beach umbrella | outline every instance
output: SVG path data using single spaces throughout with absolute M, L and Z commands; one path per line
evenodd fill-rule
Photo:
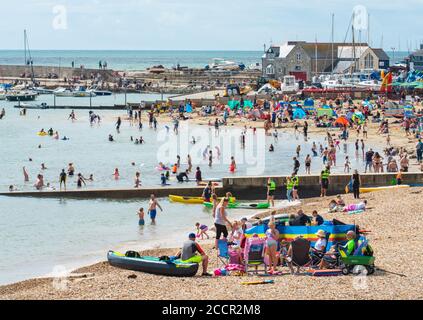
M 313 107 L 314 105 L 314 100 L 310 98 L 309 98 L 305 100 L 304 101 L 304 107 Z

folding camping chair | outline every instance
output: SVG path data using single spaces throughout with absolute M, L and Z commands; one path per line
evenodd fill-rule
M 290 254 L 291 262 L 288 263 L 291 265 L 291 271 L 293 266 L 297 267 L 297 273 L 299 273 L 300 269 L 310 267 L 312 263 L 312 259 L 310 255 L 310 250 L 311 244 L 308 240 L 301 237 L 297 237 L 294 241 L 291 242 Z
M 244 250 L 244 257 L 245 269 L 246 273 L 251 272 L 250 267 L 254 267 L 254 273 L 263 272 L 267 275 L 267 266 L 264 258 L 265 244 L 265 239 L 259 238 L 258 236 L 254 236 L 250 238 L 247 238 Z M 265 267 L 262 269 L 258 269 L 262 265 Z
M 218 263 L 219 265 L 219 261 L 226 267 L 229 263 L 229 258 L 230 258 L 229 254 L 229 250 L 228 243 L 226 239 L 219 239 L 217 243 L 218 247 L 217 248 L 217 253 Z

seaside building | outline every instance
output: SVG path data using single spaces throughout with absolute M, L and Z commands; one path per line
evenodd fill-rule
M 385 69 L 389 68 L 389 58 L 383 49 L 370 48 L 367 43 L 316 43 L 301 41 L 289 41 L 281 45 L 271 45 L 262 57 L 262 74 L 265 79 L 281 79 L 287 75 L 291 75 L 295 76 L 297 80 L 310 81 L 314 75 L 337 73 L 353 72 L 365 69 L 370 69 L 374 70 Z
M 410 54 L 410 56 L 408 57 L 410 65 L 410 68 L 416 70 L 423 71 L 423 44 L 421 44 L 420 47 L 420 49 Z

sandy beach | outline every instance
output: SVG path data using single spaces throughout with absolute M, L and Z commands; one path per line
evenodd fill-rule
M 395 198 L 391 191 L 383 191 L 366 194 L 361 198 L 368 200 L 368 211 L 358 215 L 349 215 L 345 213 L 327 213 L 327 206 L 331 198 L 312 198 L 303 201 L 301 205 L 284 210 L 284 212 L 296 212 L 300 207 L 308 214 L 315 208 L 326 220 L 335 218 L 346 223 L 357 223 L 361 228 L 372 231 L 368 236 L 375 252 L 377 270 L 374 275 L 363 277 L 359 276 L 315 277 L 303 275 L 290 275 L 285 267 L 283 275 L 268 277 L 275 280 L 274 284 L 247 286 L 240 284 L 246 280 L 258 280 L 264 278 L 253 276 L 243 277 L 231 276 L 206 278 L 198 276 L 191 278 L 178 278 L 158 276 L 115 268 L 104 262 L 82 268 L 73 273 L 86 275 L 55 281 L 51 278 L 33 279 L 0 287 L 0 299 L 187 299 L 191 300 L 206 299 L 255 299 L 266 300 L 309 299 L 423 299 L 423 283 L 421 279 L 423 268 L 422 244 L 419 238 L 423 216 L 421 209 L 423 202 L 421 195 L 423 188 L 410 188 L 395 191 Z M 218 265 L 215 251 L 207 240 L 202 242 L 211 260 L 209 269 L 213 271 Z M 143 251 L 143 255 L 173 255 L 177 248 Z M 346 203 L 355 203 L 350 194 L 345 196 Z M 61 284 L 57 290 L 57 282 Z

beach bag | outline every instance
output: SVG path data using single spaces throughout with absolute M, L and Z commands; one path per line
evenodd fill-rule
M 140 258 L 141 257 L 139 253 L 135 251 L 127 251 L 125 254 L 126 257 L 136 258 Z
M 364 256 L 373 256 L 374 252 L 371 246 L 369 245 L 367 245 L 362 251 Z

